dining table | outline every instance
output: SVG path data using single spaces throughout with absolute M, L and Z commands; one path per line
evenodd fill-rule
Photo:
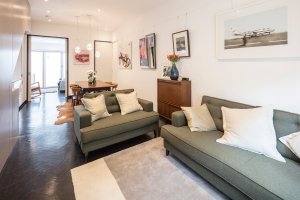
M 113 85 L 109 83 L 98 80 L 93 84 L 88 83 L 88 81 L 77 81 L 76 83 L 81 89 L 83 94 L 89 92 L 93 92 L 106 91 L 110 91 Z

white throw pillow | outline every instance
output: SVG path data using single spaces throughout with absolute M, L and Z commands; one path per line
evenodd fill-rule
M 112 115 L 110 114 L 109 114 L 106 107 L 104 95 L 98 95 L 97 97 L 93 98 L 82 98 L 81 100 L 86 110 L 88 110 L 91 114 L 92 118 L 92 122 L 96 121 L 96 120 L 110 116 Z
M 285 162 L 284 158 L 281 155 L 276 148 L 277 141 L 276 139 L 276 135 L 273 123 L 273 109 L 269 107 L 263 107 L 248 109 L 233 109 L 222 107 L 223 123 L 224 133 L 223 137 L 217 140 L 217 142 L 228 145 L 241 148 L 249 151 L 265 155 L 278 161 Z
M 300 132 L 296 132 L 286 136 L 280 137 L 279 140 L 284 144 L 299 158 L 300 158 Z
M 121 115 L 123 115 L 137 111 L 142 110 L 143 110 L 142 106 L 138 103 L 137 95 L 136 92 L 132 92 L 128 94 L 116 93 L 116 96 L 120 106 L 121 111 Z
M 212 117 L 208 109 L 206 104 L 201 105 L 203 106 L 184 107 L 181 107 L 187 119 L 189 127 L 192 132 L 195 131 L 211 131 L 216 130 L 216 127 Z

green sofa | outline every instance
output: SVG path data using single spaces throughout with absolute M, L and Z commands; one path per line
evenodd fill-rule
M 232 199 L 261 199 L 265 200 L 272 199 L 289 199 L 300 200 L 300 160 L 285 146 L 278 140 L 277 145 L 278 151 L 285 157 L 286 163 L 280 162 L 259 154 L 254 153 L 237 148 L 217 143 L 216 139 L 220 138 L 223 134 L 223 128 L 221 106 L 232 108 L 252 108 L 253 106 L 238 103 L 206 96 L 202 98 L 202 104 L 206 104 L 213 118 L 218 130 L 206 132 L 191 132 L 187 125 L 186 119 L 182 111 L 172 113 L 172 125 L 164 125 L 161 130 L 161 135 L 164 139 L 164 145 L 168 154 L 170 152 L 176 157 L 182 161 L 197 173 L 213 185 Z M 282 136 L 295 132 L 300 131 L 300 115 L 276 110 L 274 112 L 274 126 L 276 131 L 277 139 Z
M 132 138 L 149 132 L 154 131 L 155 138 L 159 133 L 159 117 L 158 113 L 153 111 L 153 103 L 147 100 L 139 99 L 138 100 L 143 109 L 142 111 L 138 111 L 125 115 L 121 115 L 119 105 L 115 93 L 129 93 L 135 91 L 132 89 L 128 89 L 126 90 L 110 91 L 98 93 L 87 94 L 83 97 L 88 98 L 94 98 L 100 94 L 104 94 L 106 106 L 108 111 L 112 116 L 102 119 L 96 121 L 92 123 L 91 120 L 91 114 L 81 105 L 74 107 L 74 127 L 76 136 L 80 145 L 81 149 L 87 159 L 89 152 Z

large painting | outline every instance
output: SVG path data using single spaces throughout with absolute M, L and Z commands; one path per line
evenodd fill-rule
M 146 38 L 141 38 L 139 41 L 139 46 L 140 62 L 140 66 L 143 68 L 148 68 L 149 66 L 148 62 L 147 47 L 147 42 Z
M 156 46 L 155 33 L 151 33 L 153 34 L 146 35 L 147 54 L 148 64 L 148 68 L 153 69 L 157 68 L 156 67 Z
M 282 7 L 262 12 L 255 13 L 245 16 L 227 20 L 224 23 L 224 49 L 242 48 L 277 45 L 283 45 L 288 44 L 288 30 L 287 7 Z
M 119 58 L 118 56 L 119 62 L 119 67 L 122 69 L 132 69 L 132 42 L 130 41 L 131 42 L 126 42 L 119 45 Z
M 296 2 L 289 2 L 278 0 L 273 0 L 261 3 L 246 5 L 234 8 L 217 14 L 216 17 L 216 55 L 217 59 L 226 59 L 271 58 L 275 58 L 300 57 L 300 28 L 294 28 L 299 26 L 296 20 L 290 20 L 293 19 L 300 19 L 300 14 Z
M 77 65 L 89 65 L 90 63 L 90 52 L 87 50 L 81 50 L 81 52 L 79 53 L 75 53 L 74 58 L 74 64 Z

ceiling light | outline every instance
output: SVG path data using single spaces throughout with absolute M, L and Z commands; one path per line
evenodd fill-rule
M 48 22 L 52 22 L 52 19 L 50 18 L 48 18 Z
M 101 12 L 101 9 L 99 8 L 98 7 L 97 12 Z
M 92 30 L 91 29 L 91 18 L 92 16 L 91 15 L 87 15 L 89 18 L 89 41 L 91 41 L 91 34 Z M 87 47 L 86 45 L 87 50 L 91 51 L 93 48 L 92 44 L 89 42 L 88 41 Z
M 48 0 L 43 0 L 46 2 L 48 2 Z
M 49 15 L 51 11 L 49 10 L 46 11 Z

